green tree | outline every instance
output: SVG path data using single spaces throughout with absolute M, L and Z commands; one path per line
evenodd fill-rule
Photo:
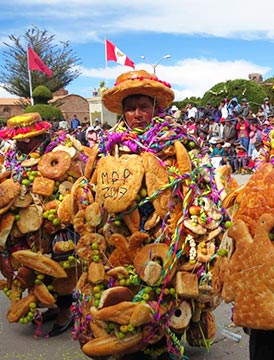
M 53 97 L 52 92 L 46 87 L 42 85 L 40 85 L 34 89 L 33 93 L 34 105 L 29 105 L 25 108 L 25 112 L 27 113 L 34 112 L 38 112 L 41 116 L 43 119 L 52 120 L 55 118 L 59 120 L 60 120 L 64 117 L 63 116 L 62 112 L 59 107 L 48 103 Z
M 3 64 L 0 69 L 0 82 L 5 90 L 14 95 L 27 98 L 30 96 L 30 92 L 27 59 L 27 46 L 29 45 L 49 68 L 53 71 L 54 76 L 50 78 L 43 73 L 36 71 L 31 72 L 32 87 L 33 89 L 40 85 L 45 85 L 51 92 L 55 92 L 61 88 L 65 87 L 80 75 L 80 71 L 78 67 L 80 60 L 72 51 L 69 41 L 61 42 L 57 45 L 54 41 L 56 35 L 49 35 L 47 30 L 39 30 L 37 26 L 33 26 L 26 31 L 24 35 L 20 36 L 10 35 L 9 37 L 10 43 L 4 42 L 5 47 L 2 52 Z
M 32 95 L 33 95 L 34 104 L 47 104 L 49 100 L 53 99 L 53 95 L 51 91 L 46 87 L 42 85 L 38 85 L 34 90 Z
M 247 80 L 243 79 L 238 79 L 234 80 L 230 80 L 226 82 L 222 82 L 215 85 L 205 93 L 202 99 L 202 104 L 204 107 L 209 100 L 214 106 L 218 106 L 223 99 L 226 98 L 229 100 L 234 97 L 237 97 L 238 101 L 241 102 L 242 98 L 246 98 L 253 110 L 253 111 L 257 111 L 259 105 L 263 103 L 263 100 L 267 95 L 266 89 L 261 85 L 254 81 Z

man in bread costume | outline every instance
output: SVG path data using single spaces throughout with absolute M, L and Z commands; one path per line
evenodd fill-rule
M 9 149 L 4 156 L 0 177 L 0 191 L 1 195 L 0 212 L 0 269 L 6 280 L 2 282 L 1 287 L 10 299 L 11 304 L 7 317 L 10 322 L 33 323 L 37 324 L 37 335 L 42 334 L 41 327 L 43 322 L 55 319 L 56 321 L 48 336 L 55 336 L 67 330 L 72 321 L 70 307 L 72 303 L 72 290 L 76 283 L 75 269 L 73 252 L 76 245 L 77 235 L 73 230 L 72 223 L 72 214 L 68 210 L 68 206 L 64 206 L 63 200 L 67 200 L 75 182 L 83 175 L 85 163 L 87 158 L 80 143 L 71 136 L 63 132 L 49 134 L 52 124 L 42 120 L 38 113 L 17 115 L 7 121 L 7 127 L 0 130 L 0 138 L 14 140 L 15 146 Z M 47 312 L 40 312 L 44 308 L 49 308 Z M 69 202 L 71 206 L 76 206 L 73 202 Z M 25 289 L 29 293 L 25 296 Z
M 76 287 L 76 299 L 74 337 L 78 338 L 83 352 L 92 358 L 124 355 L 127 360 L 136 353 L 138 358 L 157 356 L 168 352 L 176 359 L 182 359 L 186 340 L 190 345 L 210 347 L 214 337 L 215 327 L 212 311 L 221 301 L 220 296 L 214 296 L 211 281 L 215 261 L 219 254 L 219 247 L 226 222 L 229 218 L 222 206 L 221 197 L 224 187 L 221 182 L 222 174 L 216 175 L 208 157 L 206 148 L 163 110 L 173 101 L 174 94 L 168 83 L 143 70 L 122 73 L 117 79 L 114 87 L 105 91 L 102 100 L 107 109 L 122 116 L 113 129 L 103 133 L 99 143 L 93 148 L 85 169 L 85 174 L 93 190 L 94 200 L 86 208 L 75 215 L 73 224 L 80 237 L 75 252 L 85 265 Z

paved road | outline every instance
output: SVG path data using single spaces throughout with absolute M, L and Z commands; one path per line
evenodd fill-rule
M 6 319 L 6 313 L 9 306 L 9 302 L 2 290 L 0 293 L 0 360 L 76 360 L 89 359 L 89 357 L 85 356 L 80 349 L 78 341 L 72 340 L 71 335 L 69 331 L 55 338 L 43 338 L 33 339 L 34 326 L 31 324 L 26 325 L 14 324 L 9 324 Z M 216 340 L 214 344 L 209 352 L 202 348 L 186 347 L 185 355 L 191 360 L 244 360 L 249 358 L 248 351 L 248 337 L 239 327 L 230 327 L 231 323 L 231 305 L 223 303 L 214 312 L 217 328 Z M 241 340 L 236 342 L 226 337 L 222 334 L 222 329 L 226 329 L 241 336 Z M 241 184 L 245 183 L 249 177 L 248 175 L 236 175 L 236 179 Z M 48 330 L 52 324 L 48 323 L 43 329 Z

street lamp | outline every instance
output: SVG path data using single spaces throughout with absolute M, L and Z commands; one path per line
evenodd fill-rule
M 146 57 L 142 55 L 141 57 L 140 55 L 140 58 L 147 61 L 148 62 L 149 62 L 153 69 L 153 73 L 156 74 L 156 68 L 162 60 L 167 59 L 171 57 L 171 55 L 167 54 L 163 56 L 155 63 L 156 64 L 150 63 L 150 62 L 147 57 Z

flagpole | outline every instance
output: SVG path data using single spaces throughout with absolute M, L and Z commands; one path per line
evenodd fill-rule
M 32 86 L 31 75 L 31 71 L 29 67 L 29 52 L 27 47 L 27 59 L 28 71 L 29 83 L 30 93 L 31 105 L 34 105 L 34 103 L 32 95 Z
M 106 37 L 105 40 L 105 61 L 106 77 L 106 86 L 108 89 L 108 74 L 107 59 L 107 48 Z

